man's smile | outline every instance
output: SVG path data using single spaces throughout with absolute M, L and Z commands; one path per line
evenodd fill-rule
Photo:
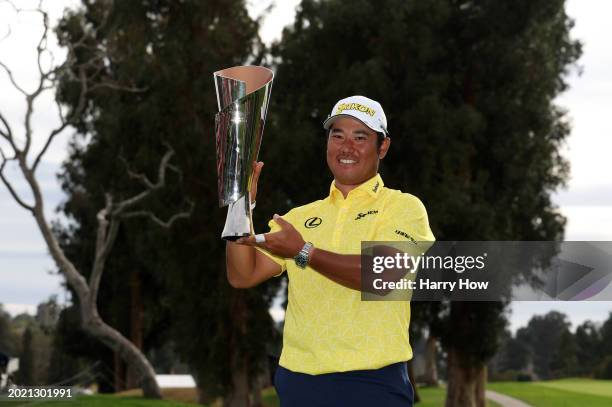
M 337 159 L 338 163 L 342 165 L 343 166 L 350 166 L 354 165 L 358 163 L 358 160 L 354 158 L 342 157 Z

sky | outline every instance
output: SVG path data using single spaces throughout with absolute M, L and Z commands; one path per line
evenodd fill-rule
M 612 160 L 609 156 L 612 149 L 612 122 L 608 117 L 612 109 L 612 79 L 609 73 L 612 66 L 612 56 L 607 39 L 612 37 L 612 28 L 607 18 L 612 12 L 612 2 L 589 0 L 570 0 L 567 4 L 568 14 L 576 20 L 572 36 L 584 42 L 584 53 L 579 63 L 580 69 L 572 69 L 568 77 L 570 89 L 555 101 L 567 110 L 572 127 L 572 133 L 563 149 L 564 155 L 571 163 L 571 176 L 566 189 L 556 193 L 553 199 L 567 219 L 566 240 L 591 240 L 612 241 Z M 58 294 L 60 302 L 67 300 L 60 277 L 51 273 L 54 267 L 32 217 L 12 200 L 4 186 L 0 185 L 0 296 L 4 309 L 14 315 L 20 312 L 34 312 L 37 304 L 54 294 Z M 31 90 L 37 78 L 35 68 L 35 45 L 41 32 L 40 17 L 33 13 L 25 13 L 18 16 L 0 0 L 0 39 L 4 37 L 10 25 L 10 36 L 0 42 L 0 60 L 8 64 L 14 72 L 18 81 L 24 88 Z M 535 314 L 542 314 L 554 309 L 565 312 L 575 326 L 587 319 L 602 322 L 612 310 L 612 302 L 516 302 L 511 305 L 512 313 L 510 319 L 512 331 L 523 325 Z M 64 197 L 55 175 L 66 154 L 67 141 L 73 132 L 67 131 L 56 140 L 43 161 L 37 174 L 42 186 L 46 202 L 45 212 L 50 220 L 58 217 L 54 210 Z M 298 0 L 249 0 L 248 4 L 251 15 L 256 17 L 272 4 L 272 9 L 264 18 L 260 35 L 266 44 L 280 37 L 282 28 L 292 22 Z M 24 106 L 23 98 L 11 88 L 6 75 L 0 71 L 0 109 L 13 125 L 13 132 L 23 134 L 22 125 Z M 40 140 L 58 123 L 51 92 L 47 92 L 36 106 L 34 121 L 35 146 L 40 147 Z M 80 2 L 75 0 L 45 0 L 42 4 L 54 21 L 61 15 L 64 7 L 76 7 Z M 63 54 L 50 36 L 49 44 L 57 60 L 61 60 Z M 20 7 L 33 7 L 38 2 L 27 0 L 19 0 Z M 22 182 L 16 182 L 16 188 L 28 198 L 27 192 Z M 282 310 L 276 307 L 271 311 L 275 318 L 282 318 Z M 14 168 L 9 168 L 8 175 L 13 178 L 17 173 Z

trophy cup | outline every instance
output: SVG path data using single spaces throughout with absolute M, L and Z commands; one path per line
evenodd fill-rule
M 219 111 L 216 115 L 215 120 L 219 207 L 229 206 L 225 225 L 222 234 L 222 239 L 233 241 L 254 233 L 252 221 L 252 210 L 250 200 L 250 193 L 253 171 L 253 162 L 257 160 L 262 138 L 274 74 L 270 69 L 259 66 L 238 66 L 214 72 L 214 77 Z

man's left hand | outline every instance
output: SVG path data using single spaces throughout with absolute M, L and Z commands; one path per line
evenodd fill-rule
M 296 256 L 303 247 L 305 242 L 300 233 L 288 222 L 278 215 L 274 215 L 273 219 L 281 228 L 279 232 L 265 234 L 265 242 L 261 243 L 257 243 L 254 236 L 245 237 L 237 240 L 237 243 L 247 245 L 261 247 L 278 256 L 286 258 L 292 258 Z

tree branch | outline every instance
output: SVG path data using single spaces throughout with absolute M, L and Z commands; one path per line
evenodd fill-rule
M 14 87 L 21 93 L 25 96 L 26 96 L 27 98 L 28 94 L 23 88 L 22 89 L 16 81 L 14 77 L 12 72 L 8 66 L 1 61 L 0 62 L 0 67 L 2 67 L 8 75 L 9 79 Z
M 64 130 L 70 124 L 67 122 L 62 122 L 61 126 L 51 132 L 46 141 L 44 146 L 36 157 L 34 162 L 32 166 L 32 171 L 36 171 L 36 169 L 40 162 L 42 158 L 50 146 L 56 136 Z
M 97 216 L 98 224 L 96 243 L 95 257 L 91 275 L 90 274 L 89 285 L 92 301 L 96 301 L 102 274 L 104 270 L 107 258 L 115 241 L 119 227 L 119 220 L 111 216 L 110 225 L 109 224 L 108 216 L 112 212 L 113 202 L 111 194 L 105 194 L 106 204 L 104 208 L 98 212 Z
M 175 214 L 165 221 L 162 220 L 158 217 L 151 211 L 135 211 L 124 213 L 121 217 L 125 219 L 129 218 L 133 218 L 142 217 L 147 218 L 152 221 L 159 226 L 163 228 L 168 229 L 172 227 L 174 223 L 180 219 L 184 219 L 188 218 L 192 215 L 195 205 L 193 201 L 187 200 L 189 206 L 189 210 L 181 212 Z
M 8 141 L 15 150 L 15 148 L 12 130 L 8 122 L 5 118 L 1 112 L 0 113 L 0 120 L 5 128 L 5 131 L 0 130 L 0 135 Z
M 147 188 L 146 190 L 133 197 L 118 203 L 112 213 L 113 216 L 121 216 L 125 211 L 141 202 L 151 195 L 155 191 L 159 190 L 165 186 L 166 172 L 169 166 L 169 162 L 172 157 L 174 152 L 169 145 L 167 145 L 168 149 L 161 161 L 158 170 L 158 179 L 156 183 L 152 183 L 145 175 L 132 173 L 134 178 L 141 180 Z
M 38 8 L 34 11 L 42 15 L 43 31 L 36 47 L 37 57 L 37 65 L 40 75 L 38 85 L 34 92 L 26 95 L 26 99 L 27 107 L 25 119 L 25 142 L 24 151 L 27 156 L 32 142 L 32 133 L 31 120 L 34 109 L 33 105 L 36 98 L 43 92 L 54 87 L 52 83 L 46 87 L 46 84 L 53 69 L 49 71 L 45 72 L 42 67 L 41 60 L 43 54 L 46 49 L 46 44 L 49 27 L 48 15 L 41 7 L 42 2 L 39 2 Z
M 68 118 L 66 119 L 60 114 L 61 125 L 50 133 L 42 149 L 36 157 L 32 166 L 32 171 L 35 171 L 44 155 L 56 136 L 62 132 L 65 128 L 77 121 L 85 109 L 88 89 L 88 82 L 84 68 L 79 68 L 79 77 L 81 85 L 81 92 L 80 90 L 77 106 L 70 114 Z M 61 107 L 58 102 L 58 108 L 61 113 Z
M 154 184 L 146 175 L 133 172 L 123 157 L 120 158 L 124 163 L 130 177 L 138 180 L 145 186 L 146 190 L 129 199 L 114 204 L 111 194 L 105 194 L 105 207 L 98 212 L 97 217 L 98 225 L 96 243 L 95 258 L 89 282 L 89 286 L 93 299 L 96 298 L 101 278 L 105 265 L 106 260 L 116 239 L 121 219 L 141 217 L 146 217 L 162 228 L 169 229 L 179 220 L 190 217 L 195 206 L 194 201 L 188 200 L 189 210 L 177 213 L 172 216 L 167 220 L 162 220 L 151 211 L 141 210 L 125 212 L 130 208 L 138 204 L 148 197 L 151 193 L 164 187 L 166 180 L 166 172 L 169 168 L 176 171 L 175 167 L 168 164 L 175 152 L 167 143 L 168 150 L 163 156 L 158 169 L 158 180 Z
M 126 86 L 111 82 L 102 82 L 92 86 L 89 91 L 92 91 L 105 88 L 109 89 L 133 93 L 138 93 L 147 91 L 149 87 L 142 88 Z
M 2 149 L 0 149 L 0 156 L 1 160 L 0 167 L 0 179 L 6 187 L 13 198 L 17 203 L 25 209 L 33 213 L 34 209 L 32 205 L 27 204 L 19 195 L 14 188 L 10 181 L 5 177 L 4 172 L 5 167 L 7 162 L 16 158 L 7 159 Z
M 47 46 L 47 42 L 48 30 L 49 22 L 48 13 L 42 10 L 39 5 L 38 12 L 42 15 L 43 25 L 44 29 L 36 48 L 37 52 L 37 64 L 41 79 L 40 82 L 42 86 L 42 84 L 49 74 L 49 72 L 45 72 L 42 67 L 41 59 L 44 52 L 46 49 L 48 52 Z
M 121 155 L 119 158 L 122 162 L 126 168 L 126 170 L 130 178 L 137 180 L 141 183 L 147 188 L 152 190 L 155 186 L 154 185 L 145 174 L 137 173 L 131 170 L 129 164 L 125 158 Z
M 7 28 L 7 33 L 3 36 L 0 38 L 0 42 L 1 42 L 8 38 L 9 36 L 10 38 L 11 32 L 12 34 L 11 28 L 9 25 Z

